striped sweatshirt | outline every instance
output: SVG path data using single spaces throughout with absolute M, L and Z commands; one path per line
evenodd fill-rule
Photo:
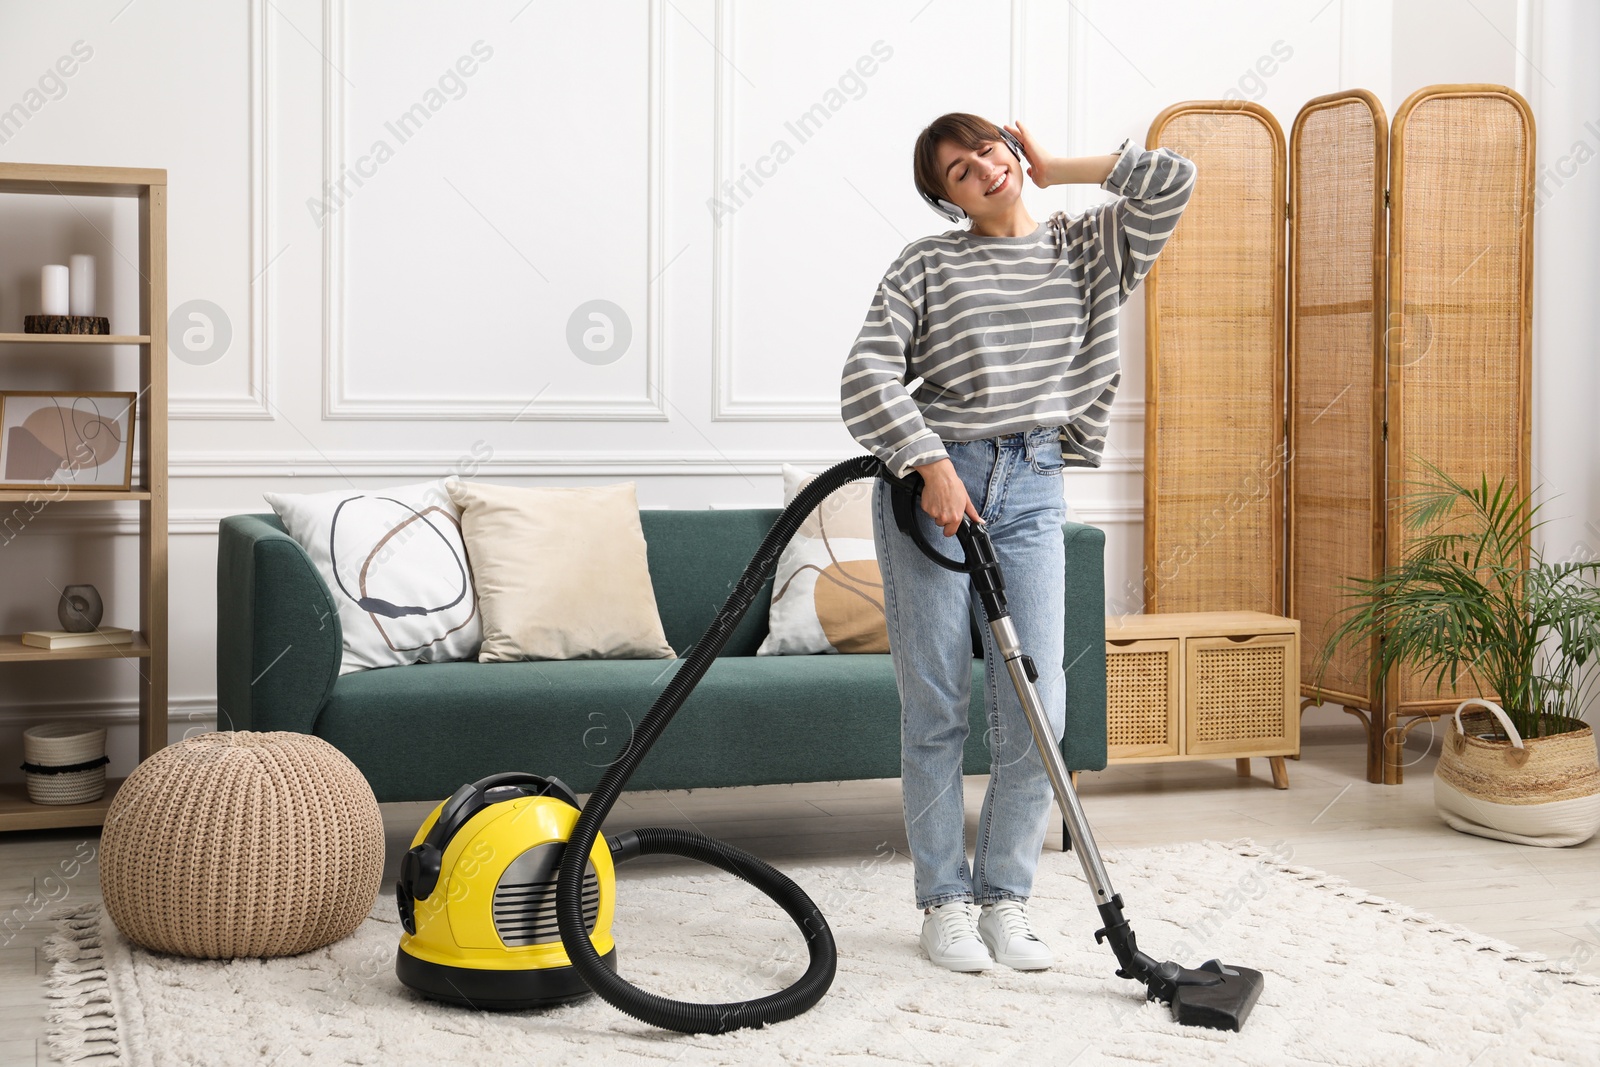
M 886 271 L 841 374 L 841 413 L 852 436 L 902 477 L 913 467 L 947 456 L 942 442 L 975 440 L 1040 427 L 1059 427 L 1067 466 L 1099 467 L 1111 408 L 1121 376 L 1118 346 L 1118 311 L 1144 278 L 1174 230 L 1195 186 L 1196 164 L 1166 147 L 1144 150 L 1124 140 L 1116 164 L 1100 187 L 1118 195 L 1077 215 L 1056 211 L 1031 234 L 1017 237 L 980 236 L 958 228 L 909 243 Z

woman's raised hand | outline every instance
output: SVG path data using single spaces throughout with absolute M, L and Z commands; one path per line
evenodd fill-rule
M 1040 146 L 1030 135 L 1021 121 L 1011 125 L 1005 125 L 1004 129 L 1013 134 L 1022 144 L 1027 157 L 1023 162 L 1027 167 L 1027 174 L 1039 188 L 1045 188 L 1050 185 L 1051 163 L 1055 158 Z

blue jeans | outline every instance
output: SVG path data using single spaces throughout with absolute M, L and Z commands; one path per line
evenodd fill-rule
M 902 706 L 902 795 L 917 907 L 926 908 L 957 899 L 981 904 L 1028 898 L 1052 808 L 1053 793 L 1004 662 L 997 655 L 982 606 L 965 574 L 949 571 L 928 560 L 894 522 L 887 481 L 878 478 L 873 497 L 874 538 L 883 579 L 890 649 Z M 1064 730 L 1064 509 L 1061 445 L 1054 427 L 970 442 L 945 442 L 946 450 L 990 536 L 1005 582 L 1008 607 L 1023 650 L 1033 658 L 1040 672 L 1036 685 L 1058 744 Z M 983 639 L 990 775 L 979 818 L 975 853 L 970 867 L 966 853 L 962 761 L 968 735 L 972 676 L 972 645 L 968 619 L 975 614 Z M 958 560 L 962 549 L 918 506 L 915 514 L 930 545 Z

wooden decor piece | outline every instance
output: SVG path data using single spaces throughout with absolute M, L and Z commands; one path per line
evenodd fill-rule
M 83 335 L 110 335 L 109 317 L 99 316 L 55 315 L 25 315 L 24 320 L 24 332 L 42 334 Z
M 1295 119 L 1290 137 L 1289 340 L 1289 495 L 1287 615 L 1302 622 L 1302 695 L 1310 695 L 1323 647 L 1350 600 L 1343 591 L 1349 577 L 1374 578 L 1383 570 L 1384 518 L 1384 412 L 1388 119 L 1377 97 L 1364 89 L 1321 96 L 1309 101 Z M 1341 647 L 1327 664 L 1322 680 L 1323 698 L 1370 711 L 1374 687 L 1369 657 L 1358 647 Z
M 1412 534 L 1404 522 L 1402 499 L 1411 482 L 1428 478 L 1423 459 L 1471 485 L 1505 478 L 1513 495 L 1528 492 L 1531 448 L 1531 322 L 1536 128 L 1530 107 L 1516 91 L 1495 84 L 1430 85 L 1409 95 L 1398 110 L 1393 123 L 1389 250 L 1388 499 L 1386 561 L 1397 564 L 1407 552 Z M 1471 691 L 1435 693 L 1416 670 L 1393 673 L 1385 694 L 1384 735 L 1393 750 L 1387 763 L 1395 765 L 1405 735 L 1394 728 L 1399 716 L 1447 714 Z
M 1146 327 L 1144 596 L 1146 612 L 1245 610 L 1280 615 L 1283 606 L 1285 417 L 1285 145 L 1281 128 L 1269 111 L 1251 102 L 1193 101 L 1167 107 L 1154 119 L 1146 147 L 1167 147 L 1197 163 L 1197 184 L 1181 224 L 1144 283 Z

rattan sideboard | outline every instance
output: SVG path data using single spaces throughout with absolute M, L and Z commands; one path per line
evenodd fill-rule
M 1275 788 L 1288 788 L 1285 757 L 1299 754 L 1299 658 L 1300 626 L 1297 620 L 1255 611 L 1177 612 L 1106 617 L 1108 765 L 1234 758 L 1239 776 L 1250 776 L 1250 758 L 1268 758 Z

